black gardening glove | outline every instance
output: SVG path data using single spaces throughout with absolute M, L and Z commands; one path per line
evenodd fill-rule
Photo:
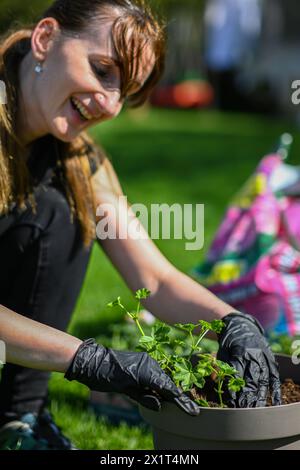
M 241 377 L 245 380 L 246 384 L 242 391 L 238 394 L 230 392 L 231 398 L 229 405 L 235 407 L 261 407 L 266 406 L 268 391 L 270 390 L 273 405 L 281 405 L 281 398 L 280 381 L 278 367 L 274 356 L 264 335 L 264 331 L 261 325 L 251 316 L 237 312 L 230 314 L 222 319 L 225 325 L 219 337 L 219 346 L 218 359 L 228 363 L 238 371 Z
M 191 400 L 178 389 L 169 376 L 160 368 L 159 364 L 146 353 L 142 352 L 121 352 L 110 349 L 97 344 L 92 338 L 82 343 L 73 359 L 71 364 L 65 375 L 68 380 L 76 380 L 86 385 L 93 390 L 103 392 L 115 392 L 125 394 L 145 407 L 155 411 L 159 411 L 161 407 L 161 401 L 166 400 L 175 403 L 177 406 L 190 415 L 197 416 L 200 411 L 198 405 Z

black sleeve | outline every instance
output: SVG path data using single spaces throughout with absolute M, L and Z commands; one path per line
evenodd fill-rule
M 13 211 L 12 211 L 5 215 L 1 215 L 0 218 L 0 237 L 8 230 L 13 226 L 16 220 L 16 213 L 14 209 Z

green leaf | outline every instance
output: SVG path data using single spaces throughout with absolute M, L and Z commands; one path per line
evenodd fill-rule
M 215 358 L 209 353 L 205 353 L 198 355 L 200 363 L 206 363 L 211 364 L 215 362 Z
M 218 371 L 219 375 L 221 372 L 223 375 L 234 376 L 239 372 L 234 368 L 228 364 L 218 360 L 217 359 L 216 364 L 219 370 Z
M 193 384 L 193 381 L 191 380 L 191 376 L 190 374 L 186 374 L 186 375 L 181 382 L 181 387 L 184 392 L 188 391 L 192 388 Z
M 144 344 L 140 344 L 137 346 L 136 346 L 135 350 L 139 352 L 145 352 L 145 351 L 149 354 L 148 348 L 145 342 Z M 152 355 L 151 356 L 152 358 Z
M 199 362 L 196 367 L 194 371 L 202 377 L 205 377 L 210 376 L 213 372 L 214 370 L 211 364 L 207 362 Z
M 180 358 L 181 360 L 181 356 L 176 355 L 178 354 L 172 354 L 174 355 L 170 355 L 170 359 L 175 366 L 176 362 L 177 364 Z
M 245 385 L 245 381 L 242 378 L 238 377 L 234 377 L 229 380 L 228 387 L 231 391 L 235 392 L 239 392 Z
M 211 326 L 212 330 L 213 331 L 218 334 L 220 334 L 223 329 L 225 325 L 223 321 L 221 320 L 214 320 L 211 322 Z
M 209 407 L 209 403 L 204 399 L 202 398 L 200 399 L 196 399 L 193 401 L 197 402 L 195 403 L 202 407 Z
M 212 325 L 210 323 L 203 320 L 199 320 L 198 323 L 201 326 L 202 330 L 212 330 Z
M 175 371 L 174 370 L 173 378 L 175 382 L 180 384 L 181 388 L 185 391 L 190 391 L 194 385 L 200 388 L 203 388 L 205 384 L 205 379 L 199 374 L 193 372 L 192 366 L 190 362 L 183 358 L 178 358 L 178 360 L 174 363 L 174 367 Z
M 151 291 L 145 288 L 143 288 L 138 290 L 137 290 L 135 294 L 135 298 L 138 300 L 142 300 L 148 298 L 150 296 L 151 292 Z
M 168 364 L 166 360 L 164 362 L 163 359 L 160 363 L 160 366 L 162 370 L 166 370 L 168 366 Z
M 177 323 L 179 324 L 175 324 L 174 326 L 179 329 L 186 332 L 191 333 L 197 328 L 197 325 L 196 325 L 189 323 L 185 324 Z
M 156 339 L 156 341 L 160 343 L 165 342 L 170 342 L 169 335 L 171 328 L 165 324 L 160 322 L 156 322 L 152 328 L 151 332 L 152 336 Z
M 171 330 L 171 328 L 163 322 L 157 321 L 153 327 L 153 328 L 156 333 L 160 332 L 164 332 L 164 334 L 168 334 Z
M 184 347 L 186 344 L 184 341 L 180 340 L 174 340 L 174 345 L 182 347 Z
M 199 374 L 193 374 L 193 385 L 197 386 L 200 389 L 202 389 L 205 385 L 206 382 L 204 378 L 205 377 L 199 376 Z
M 179 368 L 187 369 L 191 369 L 191 365 L 189 361 L 185 358 L 183 357 L 179 357 L 174 365 Z
M 212 373 L 214 371 L 214 367 L 216 360 L 214 356 L 208 353 L 203 353 L 205 354 L 199 354 L 198 357 L 198 361 L 195 367 L 195 369 L 199 368 L 203 368 L 211 370 Z
M 155 342 L 154 338 L 150 336 L 143 336 L 139 339 L 139 343 L 150 343 Z
M 206 321 L 202 320 L 199 320 L 198 323 L 199 325 L 202 329 L 202 331 L 207 330 L 213 331 L 218 334 L 222 331 L 223 327 L 225 326 L 222 320 L 214 320 L 210 323 Z
M 164 356 L 161 352 L 161 351 L 156 348 L 158 347 L 153 347 L 151 351 L 148 351 L 148 354 L 159 363 L 160 367 L 161 366 L 167 363 L 167 361 Z
M 164 348 L 162 343 L 158 343 L 154 338 L 155 344 L 156 342 L 157 348 L 158 350 L 163 353 L 164 352 Z
M 183 358 L 178 358 L 178 359 L 174 364 L 174 366 L 176 373 L 181 374 L 187 374 L 192 373 L 192 367 L 190 363 Z
M 115 301 L 111 302 L 108 304 L 106 305 L 109 307 L 121 306 L 121 297 L 118 297 Z

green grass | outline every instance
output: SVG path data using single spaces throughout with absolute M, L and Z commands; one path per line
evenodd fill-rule
M 221 114 L 213 112 L 181 112 L 150 110 L 142 110 L 123 114 L 115 121 L 103 124 L 92 131 L 93 136 L 101 143 L 111 157 L 124 189 L 131 203 L 204 203 L 206 208 L 205 223 L 205 248 L 199 253 L 184 251 L 185 241 L 163 240 L 156 242 L 163 253 L 180 269 L 187 272 L 202 259 L 217 228 L 229 200 L 253 171 L 262 156 L 273 148 L 282 132 L 291 131 L 296 138 L 290 160 L 296 163 L 300 148 L 300 139 L 295 129 L 283 122 L 247 115 Z M 68 383 L 58 374 L 54 374 L 50 385 L 52 410 L 58 423 L 81 449 L 152 449 L 151 434 L 143 429 L 110 426 L 96 419 L 92 412 L 87 410 L 88 390 L 77 383 Z M 97 245 L 94 250 L 84 286 L 69 328 L 71 333 L 82 338 L 95 337 L 105 334 L 107 326 L 120 320 L 120 314 L 106 307 L 107 303 L 120 295 L 129 306 L 134 306 L 134 299 L 123 281 Z

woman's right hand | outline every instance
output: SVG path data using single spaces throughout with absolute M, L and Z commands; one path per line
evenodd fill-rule
M 159 412 L 163 400 L 169 401 L 174 403 L 181 409 L 190 415 L 195 416 L 199 415 L 200 409 L 196 403 L 191 400 L 178 388 L 167 374 L 160 368 L 159 364 L 146 353 L 142 352 L 126 352 L 116 351 L 102 346 L 96 343 L 94 339 L 90 339 L 85 341 L 81 344 L 70 365 L 65 375 L 68 380 L 76 380 L 86 385 L 93 390 L 103 392 L 116 392 L 125 394 L 145 407 Z

